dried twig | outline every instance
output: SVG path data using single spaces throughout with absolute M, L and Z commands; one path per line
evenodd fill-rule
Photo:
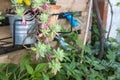
M 110 0 L 108 0 L 108 4 L 110 5 L 111 13 L 111 18 L 109 28 L 107 36 L 107 39 L 109 39 L 109 36 L 111 31 L 113 19 L 113 8 L 111 3 Z

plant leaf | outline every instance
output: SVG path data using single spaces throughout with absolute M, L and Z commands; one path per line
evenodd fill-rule
M 33 68 L 29 65 L 27 63 L 26 67 L 27 71 L 29 74 L 33 74 Z
M 35 71 L 37 71 L 41 72 L 46 69 L 46 67 L 49 65 L 46 63 L 41 63 L 37 65 L 35 69 Z
M 8 80 L 8 76 L 3 72 L 0 72 L 0 80 Z

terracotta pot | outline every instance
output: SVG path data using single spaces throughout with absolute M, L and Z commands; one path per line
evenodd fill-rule
M 60 12 L 60 10 L 61 6 L 57 5 L 48 5 L 50 6 L 50 10 L 51 14 L 55 14 Z M 48 25 L 51 26 L 54 24 L 57 24 L 58 19 L 58 15 L 53 15 L 51 16 L 50 16 L 49 20 Z

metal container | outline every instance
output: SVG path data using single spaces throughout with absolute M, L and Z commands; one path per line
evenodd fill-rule
M 12 32 L 13 42 L 15 45 L 22 45 L 24 41 L 24 44 L 32 44 L 36 41 L 35 37 L 31 36 L 33 34 L 31 33 L 36 34 L 34 33 L 33 32 L 33 31 L 36 26 L 37 28 L 37 24 L 35 19 L 28 21 L 27 22 L 26 26 L 22 24 L 22 19 L 20 17 L 13 15 L 8 15 L 10 24 L 11 32 Z M 26 16 L 25 17 L 29 18 L 32 16 Z

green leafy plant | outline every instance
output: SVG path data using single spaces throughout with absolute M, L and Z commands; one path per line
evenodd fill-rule
M 54 0 L 49 0 L 50 2 L 50 4 L 56 4 L 56 1 Z
M 93 34 L 92 41 L 93 39 L 92 44 L 83 45 L 83 41 L 79 40 L 79 36 L 77 32 L 73 32 L 66 34 L 62 35 L 58 33 L 56 33 L 60 31 L 60 26 L 57 24 L 50 26 L 46 23 L 50 20 L 49 19 L 50 14 L 48 9 L 46 9 L 42 12 L 37 3 L 41 2 L 40 6 L 42 6 L 42 3 L 46 3 L 46 1 L 42 0 L 33 0 L 33 8 L 37 10 L 39 14 L 36 15 L 36 19 L 38 20 L 39 26 L 38 34 L 37 36 L 38 42 L 35 43 L 35 46 L 31 47 L 32 51 L 22 58 L 19 65 L 13 64 L 1 64 L 0 67 L 0 79 L 3 80 L 62 80 L 111 80 L 119 80 L 120 78 L 120 48 L 119 50 L 120 45 L 115 39 L 111 38 L 109 40 L 105 40 L 104 45 L 105 43 L 105 52 L 104 57 L 101 61 L 96 57 L 98 54 L 99 47 L 97 47 L 101 44 L 98 42 L 98 32 L 96 22 L 96 18 L 93 22 L 93 27 L 92 32 L 93 30 L 92 36 Z M 60 45 L 55 48 L 51 47 L 50 42 L 50 38 L 56 38 L 58 41 Z
M 3 18 L 4 20 L 4 16 L 2 16 L 2 12 L 0 10 L 0 22 Z M 1 21 L 0 23 L 1 25 Z
M 67 37 L 65 40 L 72 46 L 75 48 L 70 51 L 68 50 L 63 50 L 62 47 L 57 48 L 59 49 L 54 49 L 46 47 L 46 51 L 44 52 L 43 50 L 38 52 L 39 55 L 43 55 L 41 53 L 45 52 L 44 56 L 39 56 L 39 60 L 35 62 L 35 61 L 33 58 L 34 54 L 29 53 L 29 54 L 21 59 L 20 66 L 18 65 L 11 65 L 13 66 L 7 65 L 1 64 L 1 68 L 2 74 L 1 72 L 0 76 L 5 76 L 1 79 L 12 80 L 13 80 L 13 78 L 11 79 L 12 76 L 17 79 L 23 79 L 29 80 L 34 79 L 38 80 L 40 79 L 45 80 L 43 79 L 50 80 L 54 80 L 52 79 L 61 80 L 61 78 L 64 80 L 90 80 L 88 79 L 95 80 L 119 80 L 120 78 L 120 55 L 119 51 L 120 51 L 118 43 L 115 40 L 111 39 L 110 40 L 105 42 L 106 46 L 105 50 L 106 54 L 102 60 L 100 60 L 95 56 L 98 54 L 94 54 L 94 50 L 96 50 L 89 45 L 86 46 L 82 45 L 82 42 L 79 42 L 78 36 L 77 34 L 73 32 L 74 33 L 66 34 L 66 38 Z M 81 51 L 82 47 L 87 47 L 82 49 L 86 49 L 84 53 L 83 57 L 81 57 Z M 33 47 L 33 51 L 35 51 L 36 53 L 37 45 L 35 49 L 35 47 Z M 43 45 L 39 43 L 39 49 L 41 45 L 42 46 Z M 113 43 L 117 43 L 118 44 L 113 44 Z M 71 35 L 75 35 L 74 37 Z M 81 61 L 82 59 L 82 63 Z M 9 68 L 7 67 L 9 66 Z M 74 38 L 71 38 L 72 37 Z M 11 67 L 13 68 L 10 68 Z M 7 71 L 9 72 L 6 72 Z

